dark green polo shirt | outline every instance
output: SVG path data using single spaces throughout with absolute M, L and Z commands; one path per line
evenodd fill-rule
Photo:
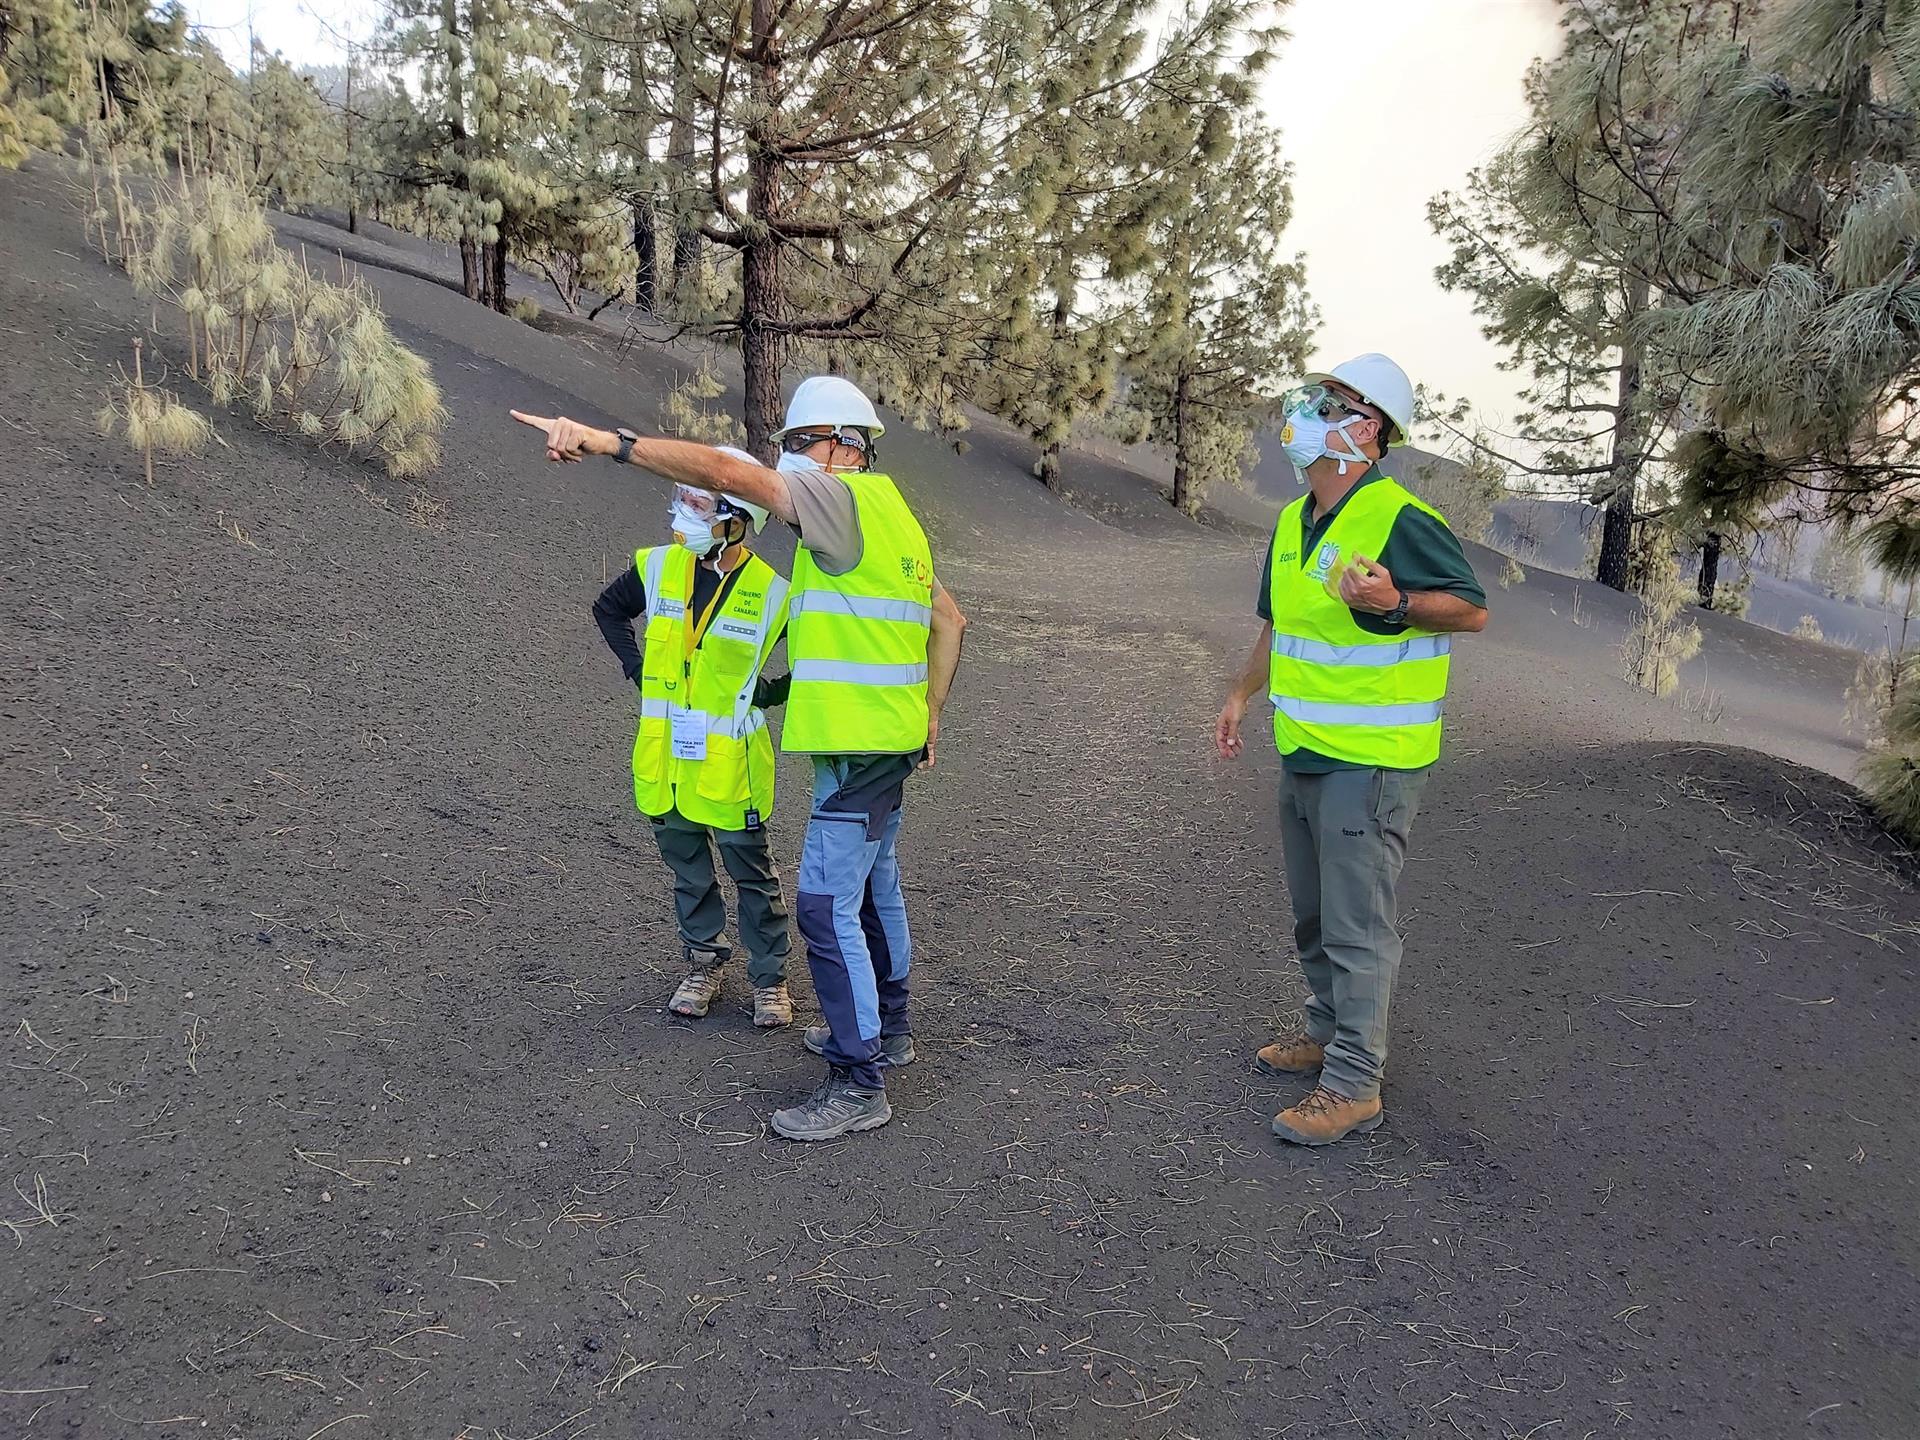
M 1399 587 L 1409 592 L 1445 590 L 1484 608 L 1487 598 L 1458 540 L 1446 525 L 1410 506 L 1398 515 L 1381 554 L 1375 557 L 1394 578 Z M 1323 516 L 1315 516 L 1311 491 L 1302 509 L 1298 548 L 1285 558 L 1304 568 L 1319 541 L 1352 494 L 1383 476 L 1375 466 Z M 1344 769 L 1369 768 L 1303 748 L 1283 757 L 1284 768 L 1295 773 L 1324 773 Z M 1255 613 L 1270 623 L 1274 547 L 1270 541 L 1262 571 Z M 1352 614 L 1360 628 L 1381 635 L 1396 635 L 1410 628 L 1405 624 L 1390 623 L 1380 616 L 1355 610 Z

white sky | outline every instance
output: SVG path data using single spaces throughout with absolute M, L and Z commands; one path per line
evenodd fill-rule
M 1424 206 L 1434 192 L 1459 185 L 1468 170 L 1488 158 L 1523 119 L 1521 81 L 1529 60 L 1558 46 L 1555 0 L 1292 0 L 1281 16 L 1290 34 L 1265 87 L 1266 104 L 1295 167 L 1295 217 L 1288 237 L 1307 257 L 1310 288 L 1324 316 L 1315 361 L 1320 368 L 1366 350 L 1385 350 L 1419 383 L 1475 401 L 1497 425 L 1513 409 L 1514 381 L 1494 368 L 1498 353 L 1482 338 L 1465 297 L 1443 293 L 1432 277 L 1446 250 L 1428 229 Z M 381 8 L 376 0 L 186 0 L 186 11 L 235 62 L 244 66 L 249 23 L 263 44 L 297 64 L 334 62 L 343 56 L 336 34 L 369 39 Z

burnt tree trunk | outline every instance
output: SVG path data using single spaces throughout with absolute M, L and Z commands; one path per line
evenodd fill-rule
M 462 280 L 463 294 L 470 300 L 481 301 L 484 297 L 484 274 L 479 243 L 471 238 L 463 236 L 459 243 L 462 267 Z
M 749 452 L 769 462 L 773 457 L 771 435 L 779 424 L 784 336 L 776 327 L 784 311 L 781 240 L 768 223 L 781 215 L 780 162 L 774 140 L 778 125 L 777 60 L 773 42 L 779 16 L 779 0 L 752 0 L 752 94 L 758 118 L 747 136 L 748 191 L 747 208 L 752 227 L 742 254 L 741 342 L 744 374 L 745 425 Z
M 701 236 L 698 218 L 691 212 L 691 198 L 705 188 L 695 175 L 694 113 L 698 102 L 696 62 L 690 34 L 683 26 L 670 34 L 673 71 L 671 94 L 672 115 L 669 126 L 666 155 L 674 217 L 670 282 L 672 299 L 684 304 L 690 287 L 697 282 L 701 261 Z M 754 7 L 754 35 L 770 41 L 776 17 L 767 15 L 765 30 L 761 29 L 760 7 Z
M 485 250 L 488 272 L 486 279 L 486 289 L 487 301 L 495 311 L 505 313 L 509 307 L 507 288 L 508 243 L 502 239 L 486 245 Z
M 1177 378 L 1174 400 L 1174 447 L 1175 455 L 1172 492 L 1172 505 L 1185 512 L 1192 499 L 1192 477 L 1188 451 L 1189 407 L 1191 380 L 1189 372 L 1183 366 Z
M 449 148 L 455 157 L 459 189 L 468 190 L 471 161 L 471 142 L 465 122 L 458 38 L 460 34 L 458 0 L 441 0 L 441 43 L 447 54 L 448 88 Z M 462 287 L 465 298 L 477 301 L 484 300 L 485 276 L 478 240 L 464 233 L 459 242 L 462 266 Z
M 636 274 L 634 284 L 634 298 L 636 306 L 650 313 L 655 308 L 658 288 L 658 268 L 657 237 L 651 200 L 635 198 L 632 202 L 632 242 L 636 257 Z
M 1718 532 L 1708 531 L 1704 541 L 1698 579 L 1699 604 L 1709 610 L 1713 609 L 1717 585 L 1719 565 L 1723 546 L 1723 538 Z
M 1638 478 L 1643 462 L 1641 429 L 1643 422 L 1636 405 L 1642 381 L 1642 356 L 1637 341 L 1623 345 L 1619 370 L 1602 544 L 1596 569 L 1596 580 L 1617 590 L 1628 589 L 1634 540 L 1634 520 Z M 1635 316 L 1647 309 L 1648 284 L 1638 279 L 1629 286 L 1628 311 Z
M 1062 478 L 1063 440 L 1056 439 L 1047 443 L 1042 450 L 1039 467 L 1039 479 L 1048 489 L 1056 489 Z M 1070 320 L 1073 293 L 1066 283 L 1058 283 L 1056 287 L 1056 301 L 1052 317 L 1052 331 L 1055 341 L 1055 353 L 1059 354 L 1059 342 Z

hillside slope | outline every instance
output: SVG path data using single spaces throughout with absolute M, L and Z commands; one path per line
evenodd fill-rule
M 902 432 L 886 458 L 930 523 L 940 570 L 975 622 L 938 769 L 913 784 L 903 851 L 917 928 L 917 1064 L 894 1083 L 895 1124 L 842 1145 L 794 1148 L 765 1135 L 765 1113 L 815 1075 L 794 1034 L 755 1034 L 734 995 L 698 1027 L 661 1013 L 678 965 L 663 872 L 627 795 L 632 703 L 587 616 L 605 569 L 663 532 L 661 490 L 607 464 L 545 467 L 508 405 L 646 423 L 680 360 L 530 331 L 411 276 L 371 270 L 401 334 L 431 361 L 457 420 L 428 496 L 224 414 L 204 460 L 163 466 L 154 486 L 89 427 L 107 369 L 151 311 L 80 245 L 56 170 L 0 177 L 2 738 L 0 929 L 10 1085 L 0 1119 L 1 1212 L 18 1244 L 0 1282 L 0 1431 L 88 1436 L 1042 1435 L 1910 1435 L 1920 1429 L 1910 1361 L 1920 1343 L 1916 978 L 1920 907 L 1842 787 L 1815 772 L 1704 740 L 1686 712 L 1629 691 L 1566 647 L 1588 643 L 1545 584 L 1497 594 L 1495 627 L 1459 648 L 1451 743 L 1416 830 L 1387 1125 L 1369 1142 L 1310 1154 L 1275 1147 L 1267 1117 L 1293 1094 L 1248 1065 L 1295 996 L 1272 811 L 1276 756 L 1229 768 L 1208 754 L 1216 695 L 1249 639 L 1258 541 L 1151 519 L 1105 524 L 1036 491 L 1015 445 L 984 438 L 968 456 Z M 775 843 L 796 854 L 803 775 L 785 762 Z

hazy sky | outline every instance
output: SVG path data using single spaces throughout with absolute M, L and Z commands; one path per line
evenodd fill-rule
M 1293 242 L 1307 255 L 1310 287 L 1324 315 L 1316 360 L 1321 366 L 1375 348 L 1395 356 L 1418 383 L 1474 399 L 1497 421 L 1512 409 L 1513 381 L 1495 369 L 1496 352 L 1481 338 L 1465 299 L 1441 292 L 1432 275 L 1445 252 L 1426 225 L 1425 204 L 1434 192 L 1454 186 L 1521 122 L 1521 79 L 1529 60 L 1557 46 L 1556 0 L 1292 0 L 1282 15 L 1290 35 L 1266 87 L 1267 104 L 1296 170 Z M 328 24 L 364 38 L 380 8 L 371 0 L 187 0 L 186 11 L 242 65 L 250 20 L 261 41 L 298 64 L 340 58 Z

